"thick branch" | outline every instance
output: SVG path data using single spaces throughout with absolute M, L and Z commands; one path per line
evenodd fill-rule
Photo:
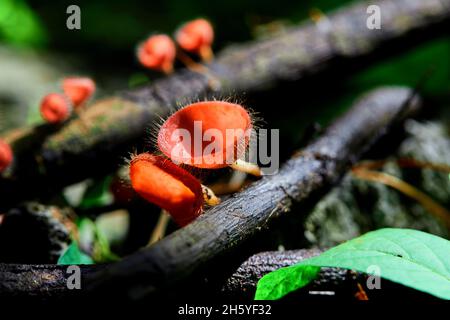
M 329 16 L 329 29 L 325 31 L 310 22 L 270 39 L 230 48 L 221 53 L 209 67 L 211 72 L 207 75 L 183 70 L 170 77 L 159 80 L 147 87 L 122 93 L 117 97 L 104 100 L 93 105 L 83 116 L 84 121 L 74 120 L 58 130 L 45 126 L 35 128 L 14 130 L 3 137 L 12 143 L 16 156 L 16 163 L 7 177 L 0 180 L 0 192 L 3 196 L 1 205 L 6 206 L 21 198 L 50 192 L 44 188 L 39 188 L 43 183 L 56 188 L 86 177 L 114 170 L 119 160 L 129 152 L 130 143 L 144 135 L 147 129 L 158 117 L 166 114 L 177 102 L 204 96 L 209 93 L 250 92 L 276 85 L 280 81 L 298 80 L 321 71 L 341 68 L 343 72 L 350 61 L 354 64 L 356 58 L 366 57 L 377 52 L 381 48 L 403 48 L 413 32 L 424 31 L 429 38 L 437 34 L 434 30 L 444 29 L 450 18 L 450 0 L 379 0 L 349 6 Z M 381 6 L 382 28 L 378 30 L 369 30 L 366 25 L 367 14 L 366 9 L 369 4 Z
M 67 271 L 68 266 L 60 265 L 34 265 L 0 264 L 0 296 L 6 297 L 17 296 L 35 296 L 41 299 L 50 298 L 64 298 L 71 294 L 76 294 L 77 291 L 69 290 L 67 285 L 69 278 L 74 273 Z M 224 295 L 237 295 L 243 298 L 252 298 L 255 290 L 257 281 L 264 275 L 277 269 L 295 264 L 303 260 L 316 255 L 322 251 L 315 249 L 297 250 L 281 252 L 266 252 L 257 254 L 251 257 L 240 266 L 226 282 L 222 291 Z M 356 282 L 357 278 L 356 274 L 345 270 L 327 268 L 323 270 L 310 289 L 316 291 L 326 291 L 345 292 L 348 283 L 352 283 L 353 294 L 357 287 Z M 103 269 L 106 265 L 82 265 L 80 269 L 82 278 L 86 277 L 96 271 Z
M 0 297 L 27 296 L 35 296 L 41 299 L 52 297 L 61 297 L 70 294 L 71 292 L 76 293 L 77 290 L 72 291 L 68 289 L 67 285 L 69 276 L 73 275 L 73 271 L 67 272 L 67 266 L 61 265 L 38 265 L 0 264 Z M 80 266 L 81 270 L 81 278 L 85 277 L 90 273 L 103 267 L 99 265 L 91 265 Z
M 185 279 L 215 259 L 235 249 L 241 244 L 262 229 L 267 227 L 270 221 L 289 211 L 294 202 L 303 202 L 326 191 L 330 185 L 335 184 L 347 170 L 349 165 L 354 161 L 382 135 L 391 127 L 392 123 L 416 110 L 419 105 L 418 99 L 411 99 L 411 90 L 397 87 L 375 90 L 357 102 L 349 112 L 339 119 L 317 140 L 286 163 L 276 175 L 265 177 L 247 189 L 235 195 L 207 212 L 191 224 L 163 239 L 151 247 L 134 254 L 88 278 L 87 284 L 92 289 L 118 290 L 117 294 L 127 294 L 131 297 L 158 292 L 159 289 L 166 289 Z

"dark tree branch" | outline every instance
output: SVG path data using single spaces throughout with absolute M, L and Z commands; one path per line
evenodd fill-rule
M 60 297 L 70 294 L 72 291 L 68 289 L 67 285 L 69 276 L 73 274 L 66 271 L 68 266 L 60 265 L 37 265 L 15 264 L 0 264 L 0 297 L 27 296 L 34 296 L 40 299 Z M 103 267 L 99 265 L 85 265 L 81 267 L 81 278 L 85 277 L 90 273 Z M 76 293 L 75 289 L 72 293 Z
M 423 38 L 410 38 L 422 31 L 428 39 L 440 33 L 435 30 L 444 30 L 450 19 L 450 0 L 380 0 L 354 4 L 329 15 L 329 30 L 325 31 L 311 23 L 306 23 L 283 34 L 270 39 L 230 48 L 221 53 L 209 67 L 209 74 L 201 74 L 183 70 L 172 76 L 156 81 L 151 85 L 143 88 L 125 92 L 116 97 L 101 101 L 91 106 L 83 116 L 84 121 L 74 120 L 63 126 L 60 130 L 46 126 L 12 131 L 1 136 L 12 143 L 16 157 L 16 162 L 10 173 L 0 180 L 1 206 L 5 207 L 24 198 L 51 193 L 44 188 L 39 188 L 43 183 L 56 189 L 75 181 L 94 175 L 112 171 L 117 166 L 118 160 L 129 152 L 130 143 L 142 137 L 148 128 L 160 116 L 164 116 L 176 102 L 212 94 L 251 92 L 274 86 L 281 81 L 295 81 L 326 70 L 335 70 L 342 66 L 341 71 L 346 72 L 350 62 L 354 65 L 357 59 L 379 53 L 378 49 L 405 49 L 407 42 L 416 43 Z M 380 5 L 383 24 L 381 30 L 369 30 L 366 25 L 367 14 L 366 9 L 369 4 Z
M 77 292 L 68 289 L 67 285 L 69 278 L 74 272 L 67 272 L 67 266 L 61 265 L 34 265 L 0 264 L 0 296 L 16 297 L 33 296 L 43 299 L 56 298 L 64 298 Z M 246 298 L 252 298 L 255 290 L 257 281 L 264 275 L 279 268 L 290 266 L 310 257 L 317 255 L 322 251 L 316 249 L 300 250 L 280 252 L 266 252 L 257 254 L 251 257 L 240 266 L 226 282 L 222 290 L 225 296 L 230 295 Z M 352 283 L 353 293 L 356 289 L 357 275 L 351 271 L 328 268 L 323 270 L 313 284 L 310 289 L 317 292 L 324 291 L 333 291 L 342 292 Z M 87 276 L 106 267 L 106 265 L 81 265 L 80 269 L 82 279 Z

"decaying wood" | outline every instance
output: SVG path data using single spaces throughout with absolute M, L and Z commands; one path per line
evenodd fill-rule
M 44 184 L 56 189 L 87 177 L 111 171 L 119 165 L 122 158 L 132 151 L 129 146 L 137 139 L 141 139 L 158 118 L 168 113 L 177 103 L 211 94 L 216 95 L 236 94 L 266 89 L 283 81 L 296 81 L 326 70 L 347 72 L 350 61 L 353 67 L 358 59 L 384 52 L 390 52 L 405 48 L 415 34 L 422 32 L 426 37 L 415 37 L 413 43 L 433 37 L 443 30 L 450 20 L 450 0 L 378 0 L 349 6 L 329 15 L 326 29 L 310 22 L 271 38 L 240 46 L 233 46 L 221 53 L 209 67 L 209 74 L 203 74 L 182 70 L 171 76 L 157 81 L 146 87 L 124 92 L 115 97 L 100 101 L 91 106 L 83 115 L 83 122 L 76 119 L 59 128 L 44 126 L 33 128 L 21 128 L 5 134 L 2 138 L 12 143 L 15 154 L 15 165 L 0 181 L 1 206 L 7 207 L 21 198 L 52 193 L 47 188 L 38 188 Z M 378 30 L 369 30 L 366 24 L 367 15 L 366 10 L 369 4 L 381 6 L 382 28 Z
M 93 290 L 104 290 L 137 298 L 169 288 L 186 279 L 201 267 L 203 268 L 215 259 L 237 248 L 246 240 L 268 226 L 271 221 L 289 210 L 294 203 L 301 203 L 322 194 L 332 185 L 336 183 L 351 164 L 381 136 L 385 134 L 396 121 L 418 109 L 420 102 L 417 98 L 411 98 L 413 92 L 409 89 L 398 87 L 388 87 L 373 91 L 357 102 L 352 109 L 339 119 L 319 138 L 305 149 L 298 153 L 281 168 L 278 174 L 264 177 L 245 190 L 231 197 L 207 212 L 191 224 L 177 231 L 150 247 L 134 254 L 85 279 L 88 287 Z
M 70 291 L 67 286 L 69 277 L 74 274 L 73 271 L 68 272 L 68 266 L 62 265 L 44 265 L 8 264 L 0 264 L 0 297 L 28 296 L 34 296 L 40 299 L 55 297 L 56 298 L 63 295 L 66 296 L 71 293 L 76 294 L 76 290 Z M 81 273 L 81 277 L 85 277 L 94 270 L 98 270 L 103 266 L 95 265 L 84 265 L 80 267 Z

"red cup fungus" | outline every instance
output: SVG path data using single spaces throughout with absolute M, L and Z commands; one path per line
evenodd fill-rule
M 87 77 L 69 77 L 62 80 L 62 88 L 66 96 L 70 99 L 73 104 L 75 108 L 80 106 L 87 102 L 94 93 L 96 89 L 95 82 L 91 79 Z
M 179 167 L 164 157 L 153 155 L 149 153 L 143 153 L 136 156 L 131 160 L 130 167 L 130 178 L 133 189 L 142 197 L 148 201 L 155 204 L 169 212 L 175 222 L 181 226 L 187 225 L 202 213 L 204 199 L 201 184 L 197 179 L 185 170 Z
M 66 120 L 70 117 L 72 110 L 72 106 L 70 101 L 65 95 L 56 93 L 51 93 L 46 95 L 41 102 L 40 111 L 42 116 L 47 122 L 55 124 L 56 123 L 60 123 Z
M 137 56 L 140 63 L 147 68 L 163 72 L 169 75 L 173 70 L 173 66 L 176 55 L 176 47 L 173 41 L 169 36 L 163 34 L 150 36 L 149 38 L 139 45 L 137 52 Z
M 2 140 L 0 140 L 0 173 L 7 169 L 11 164 L 13 160 L 13 153 L 11 148 L 9 144 Z
M 229 166 L 239 170 L 259 176 L 260 172 L 259 168 L 255 165 L 241 161 L 250 140 L 252 125 L 251 115 L 241 105 L 223 101 L 205 101 L 191 104 L 179 110 L 173 114 L 164 122 L 159 131 L 157 140 L 158 146 L 162 153 L 176 163 L 181 163 L 204 169 L 217 169 Z
M 183 50 L 197 54 L 205 61 L 209 61 L 212 59 L 213 55 L 211 47 L 214 37 L 214 31 L 212 26 L 210 22 L 205 19 L 198 19 L 188 22 L 179 28 L 175 36 L 176 40 L 179 45 Z

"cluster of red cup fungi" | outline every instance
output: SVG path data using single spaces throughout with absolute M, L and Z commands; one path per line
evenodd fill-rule
M 245 149 L 249 141 L 249 136 L 234 136 L 232 140 L 224 139 L 227 129 L 240 129 L 244 132 L 248 132 L 252 127 L 252 121 L 248 112 L 241 105 L 222 101 L 205 101 L 188 105 L 171 115 L 161 127 L 158 133 L 157 146 L 163 156 L 144 153 L 133 157 L 130 164 L 130 178 L 133 189 L 141 196 L 148 201 L 156 204 L 167 211 L 179 225 L 183 226 L 189 223 L 202 213 L 204 202 L 210 204 L 219 202 L 216 197 L 214 201 L 210 199 L 215 197 L 208 188 L 202 186 L 198 179 L 186 170 L 176 164 L 181 164 L 206 169 L 217 169 L 225 167 L 237 160 L 239 156 L 239 150 Z M 190 61 L 180 50 L 199 56 L 203 61 L 208 62 L 212 59 L 213 55 L 211 47 L 214 39 L 214 31 L 210 22 L 204 19 L 198 19 L 188 22 L 181 26 L 175 33 L 175 43 L 169 36 L 162 34 L 152 35 L 139 45 L 137 51 L 138 60 L 144 67 L 169 74 L 173 71 L 175 60 L 177 56 L 189 66 Z M 206 144 L 202 142 L 200 155 L 193 151 L 193 145 L 182 146 L 187 142 L 173 140 L 171 137 L 176 130 L 183 129 L 195 136 L 193 124 L 198 121 L 202 123 L 202 134 L 209 129 L 214 129 L 221 133 L 216 142 L 219 147 L 206 153 Z M 185 151 L 183 156 L 177 156 L 174 150 L 181 147 Z
M 130 168 L 130 176 L 132 185 L 135 191 L 146 200 L 159 206 L 166 210 L 181 227 L 191 222 L 202 213 L 204 203 L 210 196 L 203 191 L 197 178 L 187 171 L 178 166 L 174 162 L 205 169 L 218 169 L 228 166 L 230 162 L 237 161 L 239 154 L 236 150 L 247 146 L 249 139 L 247 135 L 236 137 L 230 141 L 218 141 L 219 147 L 207 153 L 206 145 L 202 145 L 200 155 L 195 154 L 190 146 L 185 146 L 186 156 L 182 158 L 174 157 L 173 149 L 180 147 L 179 142 L 172 139 L 174 131 L 180 129 L 186 130 L 194 136 L 194 121 L 202 121 L 202 133 L 211 128 L 219 130 L 225 138 L 227 129 L 240 129 L 247 133 L 252 127 L 251 118 L 247 110 L 238 104 L 222 101 L 204 101 L 188 105 L 171 115 L 159 129 L 157 142 L 158 148 L 166 157 L 146 153 L 135 156 L 131 161 Z M 211 161 L 212 159 L 221 161 Z M 234 158 L 230 159 L 231 154 Z
M 68 77 L 63 79 L 61 85 L 62 89 L 62 93 L 49 93 L 43 97 L 40 103 L 40 112 L 43 119 L 47 122 L 53 124 L 61 123 L 68 119 L 71 115 L 73 110 L 76 110 L 82 108 L 94 93 L 96 88 L 95 83 L 92 79 L 85 77 Z M 13 152 L 11 146 L 6 141 L 0 140 L 0 173 L 4 172 L 11 164 L 13 160 Z
M 68 77 L 63 80 L 61 85 L 63 93 L 50 93 L 43 97 L 40 104 L 40 111 L 43 118 L 46 122 L 54 124 L 61 123 L 68 119 L 71 115 L 73 110 L 80 109 L 91 97 L 94 93 L 96 88 L 95 83 L 92 79 L 85 77 Z
M 202 143 L 200 156 L 196 154 L 188 145 L 185 149 L 185 156 L 180 158 L 175 155 L 173 149 L 180 147 L 180 141 L 174 141 L 170 138 L 176 129 L 183 129 L 194 135 L 194 122 L 198 121 L 202 122 L 202 130 L 215 129 L 222 133 L 222 137 L 226 137 L 226 129 L 239 129 L 247 133 L 252 127 L 252 120 L 247 110 L 238 104 L 222 101 L 204 101 L 188 105 L 171 115 L 164 123 L 158 133 L 157 145 L 162 155 L 143 153 L 133 157 L 130 163 L 130 178 L 133 189 L 146 200 L 159 206 L 169 212 L 176 223 L 183 226 L 191 222 L 202 213 L 204 204 L 216 204 L 218 200 L 207 187 L 203 186 L 197 178 L 177 164 L 181 164 L 206 169 L 219 169 L 227 166 L 239 157 L 238 149 L 246 148 L 249 141 L 249 136 L 234 137 L 231 141 L 219 138 L 218 148 L 206 153 L 206 145 Z M 167 35 L 153 35 L 138 46 L 137 55 L 141 64 L 150 69 L 171 73 L 177 53 L 177 46 L 183 50 L 199 56 L 204 61 L 209 61 L 212 57 L 211 47 L 215 33 L 210 23 L 204 19 L 196 19 L 185 24 L 177 30 L 175 37 L 177 44 Z M 71 116 L 72 111 L 82 107 L 95 91 L 95 84 L 90 78 L 80 77 L 69 77 L 62 81 L 62 93 L 50 93 L 42 99 L 40 109 L 42 117 L 49 123 L 62 123 Z M 13 156 L 11 148 L 7 143 L 0 141 L 0 173 L 11 164 Z
M 169 74 L 173 71 L 174 64 L 177 54 L 177 46 L 183 50 L 198 55 L 203 60 L 207 62 L 211 60 L 213 56 L 211 47 L 214 37 L 214 32 L 211 23 L 205 19 L 196 19 L 181 26 L 177 31 L 175 35 L 176 44 L 168 35 L 162 34 L 158 34 L 150 36 L 138 46 L 137 53 L 137 57 L 139 61 L 144 67 Z

